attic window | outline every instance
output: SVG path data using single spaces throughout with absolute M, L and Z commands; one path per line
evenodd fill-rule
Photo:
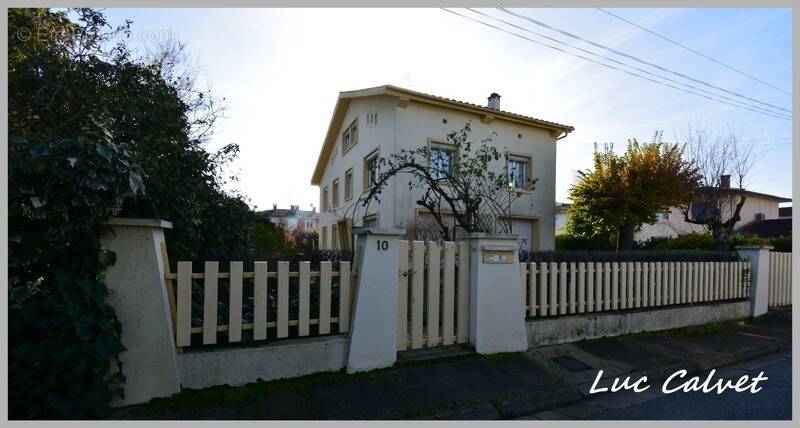
M 443 118 L 442 121 L 443 124 L 447 124 L 448 122 L 446 118 Z
M 522 138 L 522 134 L 518 134 L 518 139 L 521 139 Z
M 342 154 L 346 153 L 349 149 L 358 143 L 358 119 L 356 118 L 347 128 L 344 132 L 342 136 Z

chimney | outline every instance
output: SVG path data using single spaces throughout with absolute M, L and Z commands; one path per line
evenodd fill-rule
M 492 93 L 488 98 L 488 100 L 487 107 L 491 109 L 498 110 L 500 110 L 500 95 L 496 93 Z
M 730 180 L 731 176 L 729 175 L 721 175 L 720 178 L 720 187 L 723 188 L 730 188 Z
M 290 205 L 290 210 L 293 211 L 298 211 L 299 209 L 299 205 Z
M 277 203 L 273 203 L 273 210 L 277 209 Z

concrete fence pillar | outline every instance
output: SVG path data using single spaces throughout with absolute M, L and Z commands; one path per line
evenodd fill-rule
M 750 312 L 750 317 L 756 317 L 764 314 L 768 311 L 769 287 L 769 253 L 773 246 L 738 246 L 736 248 L 742 259 L 750 262 L 750 301 L 751 305 Z
M 105 274 L 105 281 L 110 291 L 108 303 L 114 307 L 122 328 L 122 342 L 126 349 L 121 355 L 126 382 L 124 386 L 124 398 L 115 400 L 111 405 L 115 407 L 143 403 L 155 397 L 169 396 L 180 391 L 180 387 L 172 321 L 165 287 L 164 268 L 160 252 L 161 243 L 165 241 L 164 230 L 172 227 L 171 223 L 162 220 L 113 218 L 108 222 L 112 229 L 101 238 L 102 246 L 116 252 L 116 264 L 108 268 Z
M 528 348 L 524 308 L 524 297 L 520 275 L 520 266 L 518 256 L 518 245 L 515 236 L 501 235 L 472 234 L 468 237 L 470 245 L 470 291 L 469 332 L 470 344 L 481 354 L 524 351 Z
M 358 230 L 356 254 L 357 277 L 352 310 L 352 322 L 350 330 L 350 341 L 346 372 L 351 373 L 392 366 L 397 359 L 397 325 L 399 270 L 399 261 L 398 240 L 403 231 L 372 229 Z

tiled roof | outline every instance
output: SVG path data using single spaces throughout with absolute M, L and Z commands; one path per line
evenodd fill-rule
M 483 111 L 490 114 L 500 114 L 518 118 L 522 120 L 537 122 L 544 125 L 547 125 L 558 128 L 562 128 L 570 131 L 574 130 L 574 127 L 525 115 L 523 115 L 507 111 L 492 109 L 485 106 L 441 96 L 426 93 L 412 90 L 391 85 L 385 85 L 386 88 L 430 98 L 437 99 L 447 103 L 456 104 Z

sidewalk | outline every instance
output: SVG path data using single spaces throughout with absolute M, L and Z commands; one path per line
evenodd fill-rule
M 547 418 L 582 418 L 598 410 L 596 405 L 585 404 L 590 386 L 599 369 L 604 370 L 604 378 L 626 374 L 647 375 L 652 384 L 679 369 L 687 369 L 690 374 L 730 365 L 791 348 L 791 314 L 790 309 L 775 310 L 753 322 L 734 322 L 580 342 L 534 349 L 521 353 L 484 356 L 465 352 L 464 348 L 449 348 L 438 352 L 451 351 L 451 356 L 431 359 L 432 350 L 412 351 L 401 355 L 401 362 L 391 368 L 353 375 L 341 372 L 318 374 L 295 379 L 267 382 L 258 382 L 235 388 L 227 386 L 185 391 L 171 398 L 155 400 L 147 404 L 118 410 L 114 417 L 124 419 L 502 419 L 532 416 Z M 569 407 L 572 414 L 545 411 Z M 637 394 L 640 401 L 647 394 Z M 592 403 L 599 399 L 593 394 Z

